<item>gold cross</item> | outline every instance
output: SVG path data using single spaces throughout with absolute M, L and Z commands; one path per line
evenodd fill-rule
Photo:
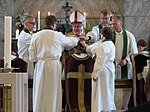
M 78 79 L 78 100 L 79 108 L 80 112 L 86 112 L 85 106 L 84 103 L 84 79 L 91 79 L 91 73 L 87 72 L 89 73 L 85 73 L 85 66 L 82 64 L 81 63 L 78 67 L 78 72 L 71 72 L 67 73 L 67 80 L 69 78 L 73 78 Z

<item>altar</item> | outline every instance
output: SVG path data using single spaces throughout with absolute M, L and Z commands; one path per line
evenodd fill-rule
M 12 110 L 10 111 L 12 112 L 28 112 L 28 74 L 26 73 L 0 73 L 0 84 L 6 84 L 4 85 L 8 84 L 11 85 L 11 109 L 8 110 Z M 6 111 L 7 111 L 7 110 L 3 110 Z M 5 108 L 7 109 L 9 108 Z

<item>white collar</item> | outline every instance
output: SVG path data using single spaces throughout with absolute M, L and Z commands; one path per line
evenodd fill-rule
M 115 31 L 116 34 L 122 34 L 123 33 L 123 29 L 121 32 L 117 32 Z

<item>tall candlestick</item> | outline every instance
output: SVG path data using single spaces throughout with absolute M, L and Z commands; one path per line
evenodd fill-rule
M 84 28 L 86 28 L 86 12 L 84 12 Z
M 19 34 L 19 30 L 17 28 L 16 30 L 16 39 L 18 39 Z
M 5 33 L 4 38 L 4 66 L 10 68 L 11 68 L 11 44 L 12 30 L 12 17 L 8 16 L 5 16 L 5 25 L 4 29 Z
M 38 11 L 38 30 L 40 30 L 40 11 Z
M 48 16 L 50 16 L 50 12 L 48 12 Z

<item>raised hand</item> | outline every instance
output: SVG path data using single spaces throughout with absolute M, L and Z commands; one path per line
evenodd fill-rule
M 80 41 L 86 41 L 90 38 L 83 35 L 80 35 L 79 37 Z

